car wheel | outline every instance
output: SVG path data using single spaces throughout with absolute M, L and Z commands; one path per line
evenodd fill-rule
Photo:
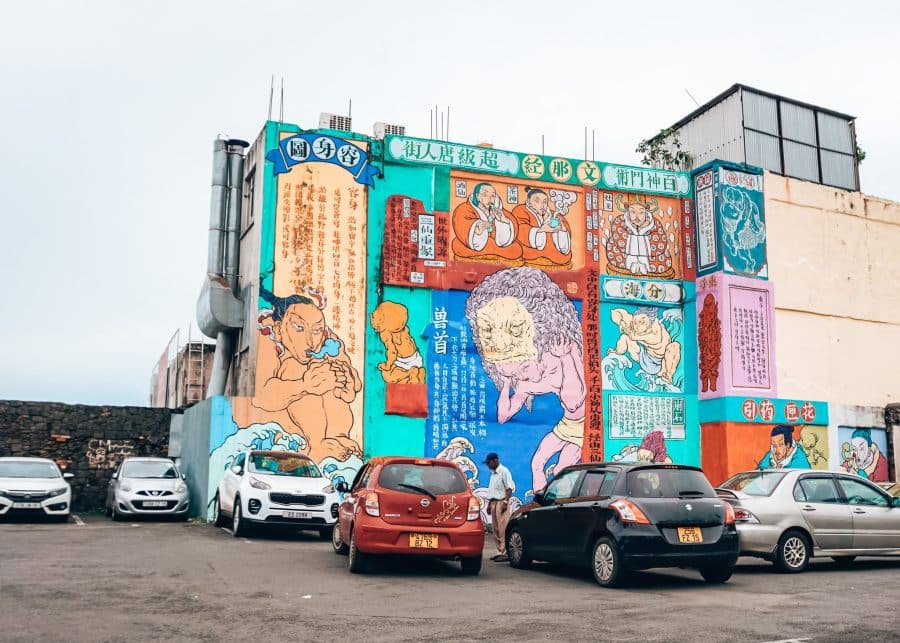
M 839 566 L 843 567 L 848 566 L 856 559 L 856 555 L 850 555 L 848 556 L 838 556 L 832 557 L 832 560 Z
M 112 515 L 112 505 L 108 503 L 107 504 L 105 509 L 105 513 L 107 517 L 111 517 Z
M 241 506 L 240 497 L 235 497 L 232 521 L 232 533 L 235 538 L 245 536 L 247 532 L 247 528 L 244 523 Z
M 339 525 L 335 524 L 332 530 L 331 539 L 335 554 L 340 555 L 347 555 L 349 548 L 343 541 L 340 532 Z
M 784 533 L 777 544 L 774 561 L 777 568 L 784 573 L 800 573 L 807 567 L 810 557 L 810 545 L 808 539 L 802 532 L 792 530 Z
M 482 566 L 482 556 L 475 557 L 462 558 L 460 562 L 462 574 L 465 575 L 475 576 L 480 573 Z
M 62 515 L 56 515 L 52 517 L 52 520 L 56 522 L 63 523 L 67 523 L 69 520 L 70 515 L 69 514 L 66 514 Z
M 225 527 L 225 521 L 221 511 L 220 503 L 219 494 L 217 493 L 214 499 L 213 506 L 213 518 L 214 526 L 219 527 Z
M 355 533 L 355 531 L 351 533 L 348 555 L 348 568 L 351 573 L 358 574 L 364 573 L 366 571 L 367 563 L 367 556 L 358 549 Z
M 733 574 L 734 569 L 734 565 L 729 565 L 725 566 L 719 565 L 711 566 L 702 567 L 698 570 L 705 581 L 716 584 L 723 583 L 729 580 Z
M 619 551 L 614 541 L 607 537 L 601 537 L 595 544 L 591 560 L 591 566 L 596 582 L 604 587 L 616 587 L 622 584 L 626 575 Z
M 111 507 L 110 514 L 111 520 L 116 522 L 121 520 L 122 518 L 118 510 L 115 501 Z
M 525 569 L 531 566 L 533 560 L 529 557 L 527 548 L 523 537 L 521 533 L 518 529 L 514 529 L 510 534 L 507 540 L 507 546 L 506 548 L 510 564 L 513 568 L 520 569 Z

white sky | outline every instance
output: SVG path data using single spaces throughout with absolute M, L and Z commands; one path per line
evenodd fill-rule
M 270 74 L 285 81 L 285 120 L 312 128 L 321 111 L 344 113 L 352 96 L 355 130 L 369 133 L 377 120 L 405 124 L 410 135 L 428 135 L 428 108 L 437 104 L 451 107 L 451 139 L 466 142 L 492 141 L 497 148 L 538 152 L 543 132 L 548 155 L 582 156 L 584 125 L 597 130 L 597 159 L 636 165 L 635 144 L 694 109 L 686 89 L 702 104 L 736 81 L 857 116 L 857 139 L 868 155 L 860 170 L 864 192 L 900 200 L 895 161 L 900 142 L 899 2 L 535 2 L 221 2 L 6 2 L 0 23 L 0 115 L 5 153 L 0 161 L 0 265 L 6 278 L 0 322 L 0 397 L 90 403 L 146 404 L 151 369 L 175 329 L 190 322 L 205 269 L 212 139 L 221 134 L 253 140 L 266 117 Z

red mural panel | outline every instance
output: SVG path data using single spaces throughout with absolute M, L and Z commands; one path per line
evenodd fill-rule
M 401 195 L 392 195 L 387 199 L 382 257 L 382 282 L 392 285 L 437 288 L 444 288 L 444 274 L 448 261 L 448 214 L 441 212 L 431 213 L 427 212 L 422 201 Z

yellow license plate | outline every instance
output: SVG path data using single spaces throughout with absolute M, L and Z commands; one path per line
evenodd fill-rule
M 409 544 L 410 548 L 419 548 L 434 549 L 439 547 L 439 534 L 431 534 L 411 533 L 409 536 Z
M 703 543 L 702 529 L 698 527 L 680 527 L 682 528 L 677 528 L 679 541 L 682 543 Z

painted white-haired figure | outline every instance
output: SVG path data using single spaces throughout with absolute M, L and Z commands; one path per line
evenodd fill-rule
M 466 315 L 472 329 L 474 342 L 483 362 L 485 370 L 500 391 L 497 408 L 498 422 L 505 423 L 524 407 L 531 412 L 533 396 L 548 393 L 558 395 L 564 416 L 541 441 L 532 459 L 533 491 L 544 489 L 550 472 L 581 461 L 585 415 L 585 389 L 581 327 L 574 305 L 548 276 L 538 269 L 524 267 L 506 269 L 485 278 L 472 292 L 466 303 Z M 558 459 L 554 467 L 548 467 L 548 462 L 558 453 Z

